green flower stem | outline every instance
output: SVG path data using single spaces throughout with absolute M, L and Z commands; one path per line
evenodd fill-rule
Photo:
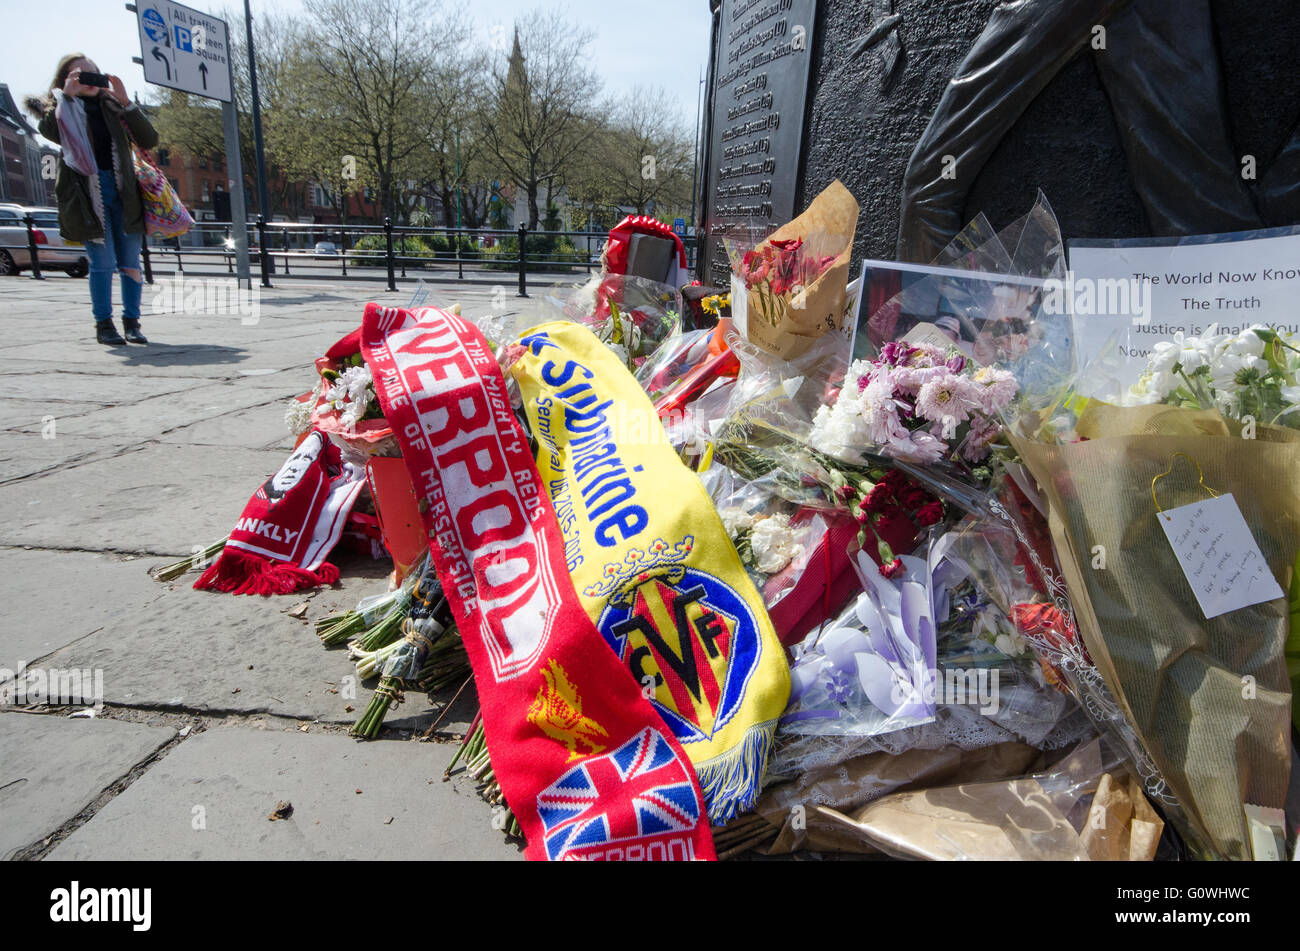
M 394 701 L 400 704 L 403 700 L 400 690 L 400 682 L 395 678 L 384 677 L 380 682 L 367 707 L 350 732 L 353 736 L 366 739 L 372 739 L 378 734 L 388 710 Z
M 222 539 L 199 552 L 172 564 L 157 569 L 154 573 L 154 577 L 160 581 L 170 581 L 190 571 L 205 568 L 222 552 L 228 539 Z

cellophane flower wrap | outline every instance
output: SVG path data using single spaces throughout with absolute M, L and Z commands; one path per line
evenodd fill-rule
M 637 276 L 605 273 L 594 276 L 587 282 L 572 289 L 562 306 L 566 317 L 587 327 L 632 370 L 636 371 L 657 348 L 680 331 L 682 306 L 678 288 Z

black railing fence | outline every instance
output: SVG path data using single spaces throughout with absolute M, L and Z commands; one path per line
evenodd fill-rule
M 386 280 L 388 290 L 396 290 L 397 279 L 415 278 L 501 284 L 516 276 L 519 296 L 527 296 L 528 274 L 589 273 L 598 267 L 608 232 L 529 230 L 523 227 L 511 230 L 400 226 L 387 219 L 383 225 L 351 225 L 265 221 L 261 217 L 247 224 L 251 273 L 265 287 L 273 287 L 272 278 L 284 276 Z M 236 265 L 232 226 L 228 223 L 199 222 L 182 241 L 150 239 L 144 250 L 145 279 L 152 284 L 154 266 L 174 260 L 177 272 L 234 274 Z M 695 238 L 684 238 L 690 269 L 694 269 Z

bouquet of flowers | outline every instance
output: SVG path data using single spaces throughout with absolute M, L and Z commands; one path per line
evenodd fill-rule
M 924 559 L 905 555 L 899 559 L 903 569 L 894 580 L 886 578 L 869 558 L 858 556 L 863 588 L 856 600 L 823 631 L 815 631 L 795 650 L 790 704 L 782 721 L 782 730 L 800 734 L 878 734 L 925 722 L 935 715 L 936 625 L 948 617 L 948 590 L 969 572 L 963 565 L 945 561 L 952 541 L 937 538 Z
M 801 294 L 835 263 L 837 254 L 817 254 L 801 237 L 770 240 L 745 253 L 736 272 L 755 306 L 755 312 L 774 329 L 788 316 L 793 296 Z
M 1295 335 L 1256 324 L 1239 334 L 1217 334 L 1217 325 L 1212 325 L 1199 337 L 1176 333 L 1173 340 L 1154 344 L 1145 372 L 1122 398 L 1128 406 L 1162 403 L 1193 409 L 1215 409 L 1234 419 L 1250 418 L 1265 425 L 1279 422 L 1300 429 L 1300 382 L 1300 349 Z
M 1280 595 L 1292 581 L 1298 548 L 1293 526 L 1300 520 L 1300 503 L 1291 474 L 1300 463 L 1300 432 L 1276 424 L 1291 413 L 1295 366 L 1290 339 L 1265 328 L 1221 336 L 1212 330 L 1201 338 L 1181 337 L 1157 346 L 1141 379 L 1121 406 L 1079 396 L 1076 390 L 1025 391 L 1006 434 L 1041 492 L 1079 635 L 1106 691 L 1091 690 L 1088 710 L 1116 727 L 1150 795 L 1159 801 L 1195 853 L 1209 857 L 1250 859 L 1260 842 L 1250 808 L 1281 809 L 1287 783 L 1291 705 L 1285 649 L 1290 620 L 1286 598 L 1261 595 L 1265 599 L 1214 611 L 1197 600 L 1205 589 L 1182 564 L 1176 538 L 1165 529 L 1175 513 L 1206 512 L 1209 523 L 1229 517 L 1243 526 Z M 1096 367 L 1083 370 L 1092 379 L 1102 374 Z
M 292 434 L 299 436 L 313 428 L 321 430 L 342 447 L 364 456 L 377 455 L 395 456 L 400 454 L 376 397 L 371 372 L 358 349 L 355 353 L 318 358 L 316 368 L 319 375 L 316 385 L 310 393 L 291 400 L 285 411 L 286 426 Z
M 947 459 L 978 466 L 987 459 L 1000 432 L 998 415 L 1015 398 L 1018 386 L 1012 373 L 991 367 L 974 368 L 964 355 L 951 349 L 947 354 L 932 344 L 886 343 L 877 359 L 856 361 L 850 366 L 843 385 L 834 401 L 821 407 L 814 418 L 810 441 L 815 448 L 839 459 L 860 460 L 862 447 L 875 447 L 886 456 L 905 462 L 925 464 Z
M 848 270 L 859 205 L 838 179 L 814 199 L 805 212 L 751 247 L 727 243 L 732 268 L 731 316 L 737 329 L 748 339 L 770 353 L 789 359 L 804 353 L 820 336 L 843 325 L 848 282 Z

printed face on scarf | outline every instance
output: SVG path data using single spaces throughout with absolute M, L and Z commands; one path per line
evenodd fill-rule
M 323 437 L 315 432 L 308 435 L 274 475 L 263 485 L 268 501 L 276 502 L 296 486 L 310 466 L 318 457 L 323 447 Z

